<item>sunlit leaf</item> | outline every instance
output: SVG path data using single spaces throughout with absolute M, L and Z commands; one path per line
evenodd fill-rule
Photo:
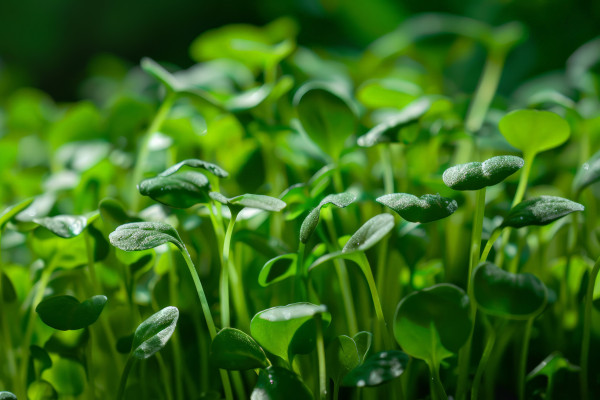
M 216 176 L 220 178 L 227 178 L 229 175 L 229 173 L 217 165 L 212 163 L 197 159 L 186 159 L 172 166 L 166 170 L 159 174 L 159 176 L 168 176 L 173 174 L 185 166 L 193 168 L 197 168 L 206 170 Z
M 509 227 L 518 228 L 535 225 L 546 225 L 564 216 L 576 211 L 583 211 L 584 207 L 580 204 L 567 199 L 553 196 L 542 196 L 524 201 L 518 204 L 512 208 L 502 224 L 503 227 Z
M 83 216 L 59 215 L 54 217 L 49 217 L 34 219 L 34 222 L 44 227 L 56 235 L 63 238 L 72 238 L 81 234 L 86 227 L 88 222 L 87 218 Z
M 344 208 L 354 202 L 356 198 L 355 194 L 347 193 L 341 193 L 339 194 L 331 194 L 327 196 L 321 201 L 317 207 L 312 210 L 304 220 L 301 226 L 300 233 L 300 241 L 303 243 L 307 243 L 310 237 L 316 228 L 318 224 L 320 216 L 320 209 L 328 205 L 332 204 L 339 208 Z
M 184 245 L 176 230 L 171 226 L 167 224 L 158 222 L 140 222 L 136 223 L 131 223 L 119 226 L 116 230 L 109 235 L 109 239 L 112 245 L 122 250 L 129 251 L 137 251 L 151 249 L 166 243 L 171 242 L 180 249 L 184 249 Z
M 445 170 L 443 174 L 443 180 L 446 185 L 455 190 L 478 190 L 484 187 L 496 185 L 517 171 L 525 164 L 522 158 L 514 156 L 498 156 L 488 159 L 482 163 L 478 162 L 472 162 L 451 167 Z
M 159 176 L 143 180 L 138 186 L 140 194 L 151 197 L 154 200 L 174 208 L 188 208 L 196 204 L 208 202 L 208 193 L 210 189 L 210 184 L 205 175 L 194 171 L 185 171 L 175 175 L 163 176 Z
M 139 325 L 134 334 L 132 346 L 132 356 L 141 360 L 149 358 L 164 347 L 170 338 L 174 331 L 179 317 L 179 310 L 175 307 L 169 306 L 152 315 Z
M 382 196 L 376 199 L 376 201 L 390 208 L 399 214 L 400 216 L 408 221 L 426 223 L 444 218 L 455 212 L 458 206 L 456 201 L 448 198 L 442 197 L 438 194 L 436 195 L 426 194 L 420 197 L 405 193 L 395 193 Z

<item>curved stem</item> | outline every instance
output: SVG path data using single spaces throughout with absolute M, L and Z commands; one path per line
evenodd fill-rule
M 519 395 L 519 400 L 525 400 L 525 392 L 526 370 L 526 366 L 529 344 L 534 317 L 530 317 L 527 321 L 523 338 L 523 342 L 520 361 L 519 366 L 518 385 Z
M 230 327 L 229 287 L 229 272 L 230 264 L 229 259 L 231 239 L 233 230 L 238 213 L 232 211 L 231 216 L 225 235 L 223 242 L 223 247 L 220 289 L 221 305 L 221 319 L 223 327 Z
M 128 356 L 127 362 L 122 373 L 116 400 L 121 400 L 125 391 L 127 379 L 131 369 L 136 359 L 130 356 L 129 358 Z
M 384 344 L 388 349 L 392 347 L 392 344 L 385 320 L 379 296 L 368 260 L 364 252 L 359 252 L 356 261 L 359 265 L 365 276 L 369 287 L 377 318 L 380 324 L 382 331 Z
M 389 145 L 379 145 L 379 153 L 383 169 L 383 176 L 384 190 L 385 194 L 389 194 L 394 193 L 394 178 L 392 161 L 391 152 Z
M 599 257 L 593 267 L 590 274 L 587 287 L 586 294 L 584 314 L 584 321 L 582 343 L 580 361 L 581 370 L 580 373 L 580 382 L 581 396 L 582 400 L 589 400 L 588 367 L 588 363 L 590 343 L 590 337 L 592 318 L 593 293 L 595 284 L 600 268 L 600 257 Z
M 486 245 L 481 255 L 479 262 L 481 263 L 486 261 L 490 251 L 496 241 L 499 237 L 502 232 L 503 228 L 496 228 L 492 233 L 490 237 L 486 243 Z

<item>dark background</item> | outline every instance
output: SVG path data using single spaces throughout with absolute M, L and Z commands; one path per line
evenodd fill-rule
M 567 58 L 579 46 L 600 34 L 600 0 L 464 0 L 434 1 L 412 0 L 397 1 L 379 0 L 262 0 L 251 1 L 231 0 L 207 1 L 170 0 L 166 1 L 142 0 L 0 0 L 0 74 L 4 73 L 4 87 L 33 86 L 42 89 L 59 101 L 77 100 L 77 85 L 86 74 L 86 68 L 91 58 L 100 53 L 109 53 L 135 64 L 144 56 L 186 67 L 193 63 L 188 54 L 188 48 L 193 39 L 205 30 L 232 23 L 247 23 L 262 25 L 282 15 L 294 16 L 300 26 L 299 44 L 346 47 L 360 50 L 378 37 L 394 29 L 408 15 L 426 11 L 446 12 L 471 17 L 496 25 L 515 20 L 523 22 L 529 29 L 529 39 L 516 50 L 527 56 L 515 73 L 522 78 L 564 67 Z

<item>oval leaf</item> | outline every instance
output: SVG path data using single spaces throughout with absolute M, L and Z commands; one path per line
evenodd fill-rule
M 12 393 L 7 391 L 0 391 L 0 400 L 17 400 L 17 396 Z
M 423 223 L 430 222 L 444 218 L 455 212 L 458 206 L 456 201 L 448 198 L 443 197 L 438 194 L 434 195 L 426 194 L 420 197 L 405 193 L 395 193 L 382 196 L 376 199 L 376 201 L 390 208 L 396 212 L 404 219 L 411 222 L 419 222 Z
M 174 208 L 187 208 L 200 203 L 207 203 L 210 186 L 209 182 L 205 175 L 192 171 L 185 171 L 176 175 L 164 176 L 159 176 L 143 180 L 138 186 L 138 189 L 141 194 L 161 203 Z
M 230 198 L 227 198 L 220 193 L 216 192 L 211 192 L 210 197 L 214 200 L 228 206 L 233 206 L 240 209 L 245 207 L 277 212 L 282 210 L 286 205 L 286 203 L 279 199 L 272 197 L 263 195 L 251 194 L 246 194 Z
M 170 242 L 177 246 L 181 251 L 185 248 L 176 230 L 171 226 L 167 224 L 159 222 L 138 222 L 121 225 L 109 235 L 109 239 L 112 245 L 122 250 L 129 251 L 137 251 L 151 249 L 166 243 Z
M 224 328 L 215 336 L 211 344 L 211 349 L 210 358 L 213 364 L 220 368 L 230 370 L 243 370 L 263 368 L 267 368 L 270 364 L 263 350 L 254 339 L 245 333 L 237 329 L 231 328 Z
M 329 345 L 327 349 L 326 358 L 327 364 L 326 369 L 327 373 L 334 381 L 338 386 L 346 374 L 359 365 L 360 359 L 356 343 L 353 339 L 345 335 L 340 335 L 333 340 Z
M 466 342 L 471 330 L 469 298 L 462 289 L 450 284 L 439 284 L 429 288 L 414 292 L 404 298 L 398 305 L 395 315 L 393 329 L 396 340 L 406 353 L 414 357 L 430 362 L 438 362 L 456 353 Z
M 348 241 L 341 252 L 346 254 L 361 251 L 365 251 L 372 247 L 393 229 L 394 225 L 394 217 L 389 214 L 379 214 L 369 220 L 358 229 Z
M 317 207 L 312 210 L 304 220 L 301 226 L 300 233 L 300 241 L 306 244 L 317 226 L 319 221 L 321 208 L 330 204 L 332 204 L 339 208 L 344 208 L 356 200 L 356 195 L 349 193 L 340 193 L 338 194 L 331 194 L 327 196 L 321 201 Z
M 541 196 L 536 198 L 530 199 L 522 202 L 513 207 L 501 225 L 503 227 L 509 227 L 518 228 L 535 225 L 546 225 L 564 216 L 576 211 L 584 211 L 584 206 L 580 204 L 564 198 L 552 196 Z
M 526 319 L 536 315 L 544 309 L 547 301 L 547 290 L 544 284 L 537 277 L 530 273 L 514 274 L 503 270 L 488 261 L 479 265 L 474 271 L 473 276 L 474 299 L 482 310 L 489 314 L 514 319 Z
M 258 281 L 261 286 L 265 287 L 283 280 L 295 274 L 297 266 L 296 267 L 297 253 L 290 253 L 288 254 L 284 254 L 271 259 L 264 265 L 259 274 Z
M 528 109 L 512 111 L 506 115 L 500 120 L 499 125 L 500 132 L 511 145 L 529 156 L 554 148 L 564 143 L 570 137 L 570 126 L 563 118 L 553 112 Z
M 227 178 L 230 174 L 222 168 L 215 164 L 207 162 L 202 160 L 196 159 L 186 159 L 172 166 L 166 170 L 159 174 L 159 176 L 169 176 L 173 174 L 185 166 L 207 170 L 207 171 L 220 178 Z
M 176 307 L 170 306 L 159 311 L 151 316 L 139 325 L 134 334 L 132 346 L 132 356 L 141 360 L 148 358 L 163 348 L 169 340 L 175 329 L 179 316 L 179 312 Z
M 59 215 L 58 216 L 35 219 L 33 221 L 47 229 L 56 235 L 63 238 L 72 238 L 81 234 L 87 225 L 88 219 L 83 216 Z
M 394 350 L 389 350 L 377 353 L 368 358 L 365 362 L 348 373 L 343 380 L 343 385 L 354 387 L 377 386 L 385 383 L 401 375 L 405 371 L 410 357 L 402 351 Z
M 443 180 L 446 185 L 455 190 L 478 190 L 485 187 L 495 185 L 503 181 L 503 180 L 517 171 L 524 165 L 524 160 L 516 156 L 498 156 L 488 159 L 482 163 L 478 162 L 473 162 L 457 165 L 446 169 L 443 175 Z
M 7 208 L 0 215 L 0 232 L 8 222 L 18 214 L 29 206 L 33 202 L 34 198 L 29 198 L 17 204 Z
M 310 391 L 295 373 L 285 368 L 271 366 L 265 369 L 260 369 L 258 380 L 251 394 L 251 400 L 314 400 Z
M 588 186 L 600 180 L 600 151 L 598 151 L 585 163 L 581 167 L 577 172 L 573 182 L 573 192 L 578 193 L 585 189 Z
M 94 323 L 100 315 L 107 301 L 107 297 L 102 295 L 94 296 L 80 303 L 75 297 L 63 295 L 48 298 L 39 303 L 35 309 L 44 323 L 52 328 L 65 331 L 68 330 L 75 330 L 84 328 Z

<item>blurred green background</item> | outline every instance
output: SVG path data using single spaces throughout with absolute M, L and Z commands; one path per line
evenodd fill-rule
M 47 92 L 58 101 L 79 100 L 78 84 L 88 73 L 89 62 L 98 54 L 111 54 L 137 65 L 144 55 L 185 68 L 193 63 L 188 54 L 189 45 L 197 35 L 209 29 L 232 23 L 247 23 L 262 25 L 284 15 L 293 17 L 300 26 L 299 45 L 332 47 L 359 51 L 378 37 L 396 28 L 407 16 L 422 12 L 444 12 L 466 16 L 495 25 L 515 20 L 523 22 L 529 29 L 529 37 L 509 58 L 506 72 L 500 87 L 500 92 L 508 92 L 524 79 L 548 71 L 564 68 L 565 61 L 574 50 L 600 33 L 600 0 L 484 0 L 391 1 L 387 0 L 266 0 L 244 1 L 237 0 L 205 1 L 174 0 L 168 1 L 138 0 L 117 1 L 113 0 L 86 1 L 76 0 L 1 0 L 0 5 L 0 95 L 21 86 L 33 86 Z M 478 74 L 473 74 L 467 86 L 475 86 Z

